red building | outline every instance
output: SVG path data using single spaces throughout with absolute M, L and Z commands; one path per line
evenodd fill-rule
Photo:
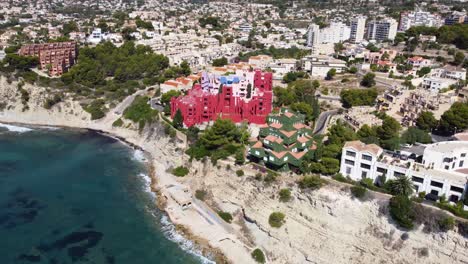
M 34 56 L 39 57 L 40 65 L 40 69 L 44 70 L 44 68 L 48 70 L 49 75 L 54 76 L 60 76 L 65 72 L 75 63 L 78 51 L 77 46 L 75 42 L 57 42 L 55 43 L 31 44 L 22 46 L 19 51 L 19 55 L 24 56 Z
M 171 99 L 171 116 L 172 118 L 179 108 L 184 119 L 184 124 L 188 127 L 221 118 L 229 119 L 236 123 L 245 121 L 249 123 L 261 124 L 265 123 L 265 119 L 271 111 L 272 107 L 272 73 L 262 72 L 258 70 L 253 72 L 243 71 L 238 71 L 236 75 L 228 76 L 213 76 L 206 73 L 202 74 L 200 84 L 195 84 L 193 88 L 185 96 L 175 97 Z

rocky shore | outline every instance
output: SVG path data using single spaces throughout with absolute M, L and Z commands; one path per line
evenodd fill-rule
M 257 180 L 255 176 L 257 172 L 251 166 L 235 167 L 231 161 L 223 161 L 214 166 L 209 162 L 190 161 L 174 141 L 165 135 L 163 125 L 153 125 L 140 132 L 128 122 L 122 127 L 116 128 L 111 124 L 121 116 L 111 111 L 101 120 L 91 121 L 88 113 L 84 112 L 78 103 L 70 100 L 55 105 L 50 111 L 42 107 L 46 92 L 44 88 L 24 85 L 30 93 L 29 110 L 24 111 L 15 84 L 8 84 L 4 79 L 0 79 L 0 104 L 7 103 L 0 113 L 0 122 L 6 122 L 91 129 L 110 134 L 140 148 L 151 155 L 153 190 L 160 194 L 160 205 L 168 214 L 170 218 L 186 236 L 199 244 L 205 255 L 209 255 L 219 263 L 254 263 L 249 253 L 255 248 L 260 248 L 266 253 L 268 263 L 468 263 L 468 238 L 454 231 L 439 233 L 425 233 L 422 226 L 408 233 L 397 228 L 389 218 L 385 208 L 389 197 L 376 195 L 364 201 L 353 199 L 346 186 L 330 183 L 318 191 L 305 192 L 298 190 L 295 183 L 297 176 L 285 175 L 272 184 Z M 205 202 L 198 201 L 191 210 L 181 210 L 172 199 L 166 199 L 165 188 L 175 185 L 187 187 L 193 193 L 197 190 L 204 190 L 208 194 Z M 271 228 L 268 223 L 268 216 L 275 211 L 283 212 L 286 216 L 286 223 L 280 229 Z M 217 223 L 213 215 L 217 209 L 231 213 L 234 217 L 233 224 Z M 190 174 L 182 178 L 178 178 L 167 172 L 170 168 L 182 165 L 190 167 Z M 279 189 L 288 187 L 292 192 L 293 200 L 286 203 L 279 202 L 278 195 Z M 243 169 L 246 174 L 241 177 L 236 176 L 236 169 Z

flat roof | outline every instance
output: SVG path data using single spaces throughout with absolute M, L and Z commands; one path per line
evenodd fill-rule
M 456 150 L 459 149 L 463 148 L 464 149 L 468 149 L 468 141 L 446 141 L 444 142 L 440 142 L 429 145 L 426 148 L 426 150 L 436 151 L 438 152 L 451 153 Z

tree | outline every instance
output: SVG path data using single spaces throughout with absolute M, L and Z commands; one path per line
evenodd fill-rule
M 445 132 L 453 134 L 460 130 L 464 130 L 464 129 L 468 128 L 468 103 L 456 102 L 443 114 L 440 120 L 440 129 Z
M 387 183 L 388 188 L 390 192 L 394 195 L 404 196 L 408 197 L 409 196 L 414 192 L 412 180 L 408 177 L 404 176 L 399 176 L 401 177 L 398 177 L 394 180 L 389 180 Z
M 367 74 L 363 76 L 363 78 L 361 82 L 361 85 L 367 87 L 371 87 L 375 85 L 376 84 L 375 79 L 375 74 L 373 73 L 367 73 Z
M 290 72 L 286 73 L 283 77 L 283 81 L 286 83 L 290 83 L 293 82 L 297 80 L 297 76 L 295 72 Z
M 407 196 L 402 195 L 398 195 L 391 198 L 389 203 L 390 213 L 391 217 L 401 226 L 408 229 L 412 229 L 414 225 L 413 221 L 415 217 L 414 214 L 412 202 Z
M 269 222 L 270 226 L 271 226 L 275 228 L 280 228 L 285 222 L 285 216 L 283 213 L 279 212 L 274 212 L 270 214 L 269 218 Z
M 183 75 L 186 76 L 190 75 L 191 73 L 191 71 L 190 66 L 188 62 L 184 60 L 180 65 L 181 70 Z
M 361 141 L 367 144 L 377 144 L 379 143 L 379 139 L 377 135 L 377 127 L 373 126 L 373 127 L 368 126 L 370 125 L 365 124 L 357 131 L 357 135 L 360 141 Z
M 433 113 L 429 111 L 423 111 L 416 120 L 416 126 L 420 129 L 426 131 L 431 131 L 437 127 L 438 123 L 437 119 L 435 118 Z
M 306 119 L 307 122 L 311 121 L 313 116 L 313 109 L 311 105 L 304 102 L 298 102 L 291 105 L 291 109 L 296 112 L 298 112 L 305 115 Z
M 228 61 L 226 57 L 222 57 L 214 60 L 213 59 L 212 66 L 216 67 L 220 67 L 224 66 L 228 64 Z
M 422 77 L 431 72 L 431 68 L 429 67 L 422 67 L 418 72 L 417 70 L 417 75 L 420 77 Z
M 64 23 L 61 32 L 63 35 L 68 36 L 70 32 L 79 31 L 79 29 L 77 23 L 74 21 L 69 21 L 71 22 Z
M 357 67 L 353 66 L 354 67 L 350 67 L 348 71 L 350 73 L 354 74 L 358 72 L 358 71 Z
M 333 125 L 329 128 L 328 134 L 328 140 L 327 144 L 335 144 L 341 146 L 343 146 L 345 142 L 355 140 L 356 138 L 356 134 L 355 134 L 353 129 L 348 125 L 342 122 L 337 122 L 337 123 Z
M 171 90 L 163 94 L 162 95 L 160 100 L 161 104 L 166 105 L 170 103 L 171 98 L 180 96 L 182 92 L 174 90 Z
M 248 83 L 247 87 L 247 91 L 246 98 L 251 98 L 252 90 L 252 84 L 250 83 Z
M 326 79 L 327 80 L 332 80 L 333 78 L 336 74 L 336 70 L 337 69 L 333 68 L 331 69 L 327 72 Z
M 321 161 L 321 165 L 323 166 L 322 172 L 320 173 L 327 175 L 331 175 L 335 174 L 339 171 L 340 167 L 340 161 L 337 159 L 324 157 Z
M 463 52 L 459 51 L 455 53 L 454 58 L 453 64 L 457 65 L 461 65 L 465 59 L 465 56 Z
M 323 179 L 322 179 L 318 176 L 304 176 L 298 183 L 299 187 L 302 189 L 308 189 L 315 190 L 321 188 L 325 183 Z
M 348 108 L 355 106 L 357 106 L 370 105 L 368 106 L 374 105 L 378 94 L 376 89 L 350 89 L 346 90 L 342 90 L 340 94 L 341 100 L 343 104 L 343 107 Z
M 417 142 L 425 144 L 433 142 L 432 141 L 432 139 L 430 135 L 425 131 L 415 127 L 409 127 L 402 135 L 402 141 L 409 144 L 413 144 Z
M 177 129 L 179 129 L 183 127 L 183 118 L 182 113 L 179 108 L 177 110 L 174 116 L 172 124 Z
M 389 116 L 385 116 L 383 120 L 382 126 L 378 127 L 377 129 L 377 133 L 378 137 L 382 140 L 387 140 L 398 136 L 398 133 L 401 128 L 401 126 L 398 121 L 393 118 Z
M 362 186 L 352 186 L 351 189 L 351 193 L 352 193 L 354 197 L 359 198 L 363 198 L 367 192 L 367 189 Z

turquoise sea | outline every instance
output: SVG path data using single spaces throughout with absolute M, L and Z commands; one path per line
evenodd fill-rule
M 53 130 L 35 128 L 31 131 L 12 132 L 0 127 L 0 263 L 45 263 L 50 264 L 73 263 L 101 263 L 106 264 L 119 263 L 140 264 L 163 263 L 200 263 L 208 261 L 196 255 L 191 244 L 176 233 L 164 214 L 155 205 L 155 196 L 149 190 L 149 180 L 145 166 L 139 159 L 141 154 L 113 139 L 88 131 Z

